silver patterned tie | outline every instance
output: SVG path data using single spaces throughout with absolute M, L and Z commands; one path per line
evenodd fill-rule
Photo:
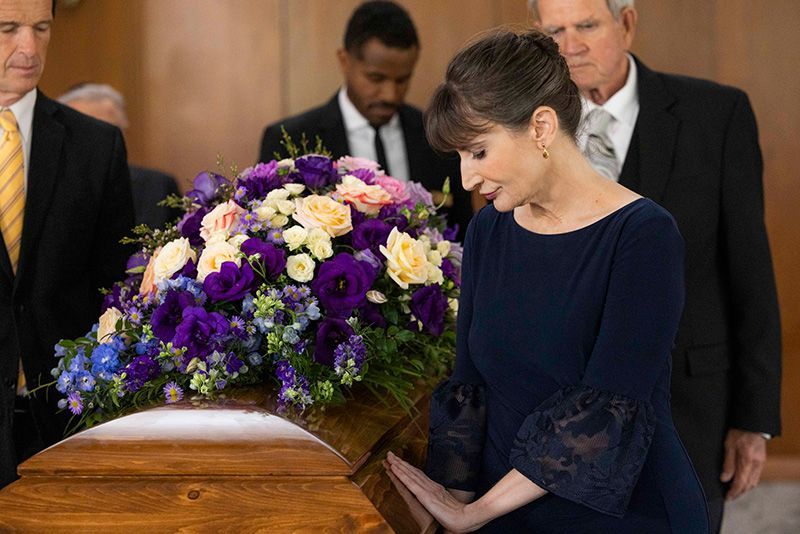
M 608 127 L 613 120 L 613 116 L 604 109 L 599 107 L 592 110 L 586 117 L 586 123 L 588 127 L 588 138 L 584 153 L 591 164 L 598 172 L 611 179 L 618 180 L 619 172 L 619 165 L 613 145 L 608 134 Z

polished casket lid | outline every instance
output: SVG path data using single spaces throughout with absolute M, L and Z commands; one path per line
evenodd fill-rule
M 52 446 L 19 466 L 20 476 L 138 476 L 174 474 L 244 476 L 300 475 L 305 476 L 349 476 L 355 473 L 386 436 L 398 425 L 408 424 L 408 414 L 399 407 L 382 404 L 366 392 L 342 405 L 309 409 L 301 415 L 279 410 L 265 388 L 249 388 L 231 392 L 228 397 L 209 401 L 188 401 L 153 408 L 119 418 L 76 434 Z

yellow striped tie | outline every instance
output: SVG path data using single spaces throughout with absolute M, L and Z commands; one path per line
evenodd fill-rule
M 17 269 L 21 243 L 25 199 L 24 166 L 21 137 L 19 132 L 16 119 L 12 111 L 4 108 L 0 113 L 0 127 L 3 131 L 0 141 L 0 227 L 5 245 L 15 274 Z M 17 393 L 22 394 L 26 393 L 26 383 L 21 361 L 20 360 Z
M 0 142 L 0 227 L 13 269 L 16 274 L 19 257 L 22 233 L 25 199 L 22 142 L 17 126 L 16 118 L 11 110 L 5 109 L 0 112 L 0 127 L 3 131 L 2 138 Z

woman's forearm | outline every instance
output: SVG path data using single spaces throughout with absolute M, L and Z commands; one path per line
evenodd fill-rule
M 464 511 L 473 517 L 478 527 L 494 519 L 510 512 L 545 495 L 547 492 L 515 469 L 512 469 L 484 495 L 476 501 L 467 505 Z

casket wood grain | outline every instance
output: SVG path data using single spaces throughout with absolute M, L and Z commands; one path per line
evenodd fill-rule
M 342 406 L 312 409 L 301 415 L 280 413 L 264 389 L 239 390 L 226 399 L 163 406 L 128 415 L 72 436 L 29 459 L 19 467 L 20 479 L 0 492 L 0 532 L 57 532 L 66 531 L 141 532 L 143 527 L 153 532 L 435 532 L 436 524 L 414 499 L 397 491 L 385 473 L 381 462 L 390 449 L 419 465 L 424 460 L 429 394 L 421 388 L 412 416 L 396 405 L 384 405 L 366 393 Z

